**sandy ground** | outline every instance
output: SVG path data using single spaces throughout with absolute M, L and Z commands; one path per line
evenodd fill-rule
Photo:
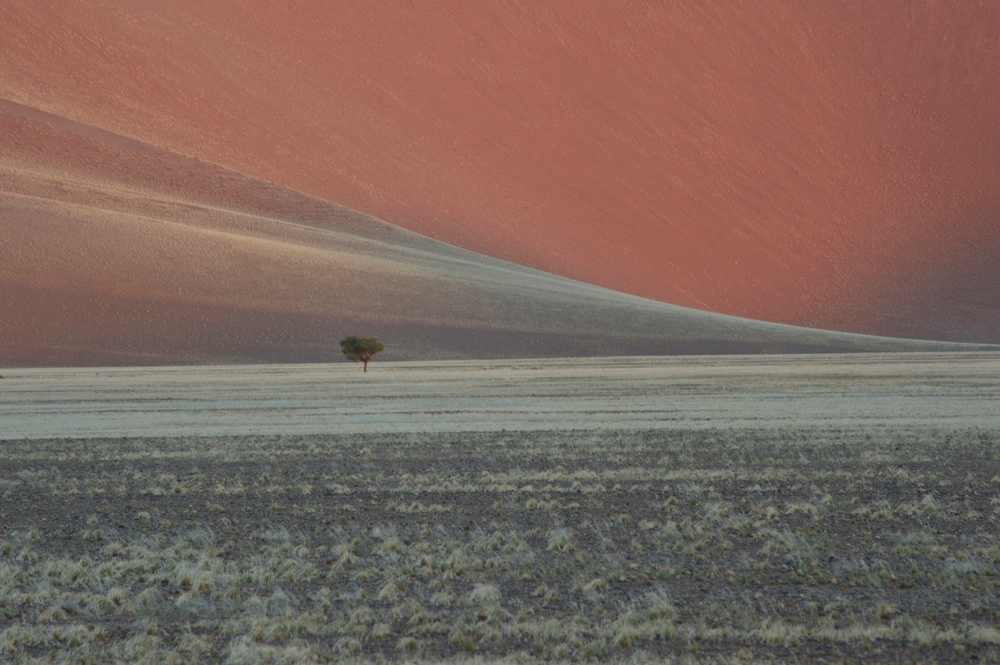
M 1000 485 L 1000 353 L 748 356 L 406 363 L 374 361 L 367 375 L 348 363 L 320 365 L 4 370 L 0 389 L 0 660 L 14 662 L 347 662 L 464 662 L 769 663 L 773 662 L 962 663 L 1000 660 Z
M 108 366 L 328 362 L 338 359 L 337 340 L 350 335 L 376 336 L 387 345 L 384 361 L 477 358 L 860 351 L 937 351 L 954 346 L 839 334 L 725 317 L 618 293 L 462 250 L 326 201 L 0 99 L 0 265 L 0 362 L 8 366 Z
M 119 369 L 11 370 L 0 381 L 0 439 L 71 437 L 137 437 L 203 435 L 396 433 L 591 429 L 828 428 L 1000 427 L 1000 353 L 747 357 L 645 358 L 480 362 L 400 363 L 372 362 L 366 375 L 352 364 Z
M 0 97 L 346 205 L 426 235 L 513 262 L 666 302 L 785 323 L 909 337 L 996 342 L 1000 329 L 997 215 L 1000 141 L 1000 14 L 992 0 L 951 3 L 871 2 L 813 3 L 779 0 L 750 3 L 486 2 L 469 12 L 448 0 L 374 7 L 368 3 L 158 0 L 138 4 L 121 0 L 24 1 L 0 4 Z M 88 150 L 68 145 L 61 158 L 68 163 L 88 160 Z

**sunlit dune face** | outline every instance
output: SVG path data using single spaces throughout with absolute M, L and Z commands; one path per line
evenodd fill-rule
M 662 301 L 760 319 L 854 331 L 956 340 L 1000 341 L 1000 96 L 1000 7 L 991 2 L 718 3 L 479 3 L 467 6 L 441 1 L 375 7 L 367 3 L 171 2 L 20 3 L 0 10 L 0 96 L 363 210 L 414 231 L 529 266 Z
M 0 131 L 5 138 L 0 164 L 0 357 L 4 366 L 32 366 L 264 362 L 326 362 L 340 359 L 339 338 L 358 333 L 377 337 L 386 343 L 385 360 L 787 352 L 938 350 L 943 346 L 803 329 L 712 314 L 625 295 L 476 254 L 407 231 L 327 201 L 16 104 L 0 101 Z

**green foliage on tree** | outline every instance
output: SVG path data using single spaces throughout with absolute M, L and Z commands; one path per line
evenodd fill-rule
M 367 370 L 367 365 L 374 355 L 383 351 L 385 347 L 382 343 L 375 338 L 361 338 L 354 336 L 350 336 L 340 341 L 340 343 L 344 354 L 346 358 L 354 362 L 362 361 L 365 373 Z

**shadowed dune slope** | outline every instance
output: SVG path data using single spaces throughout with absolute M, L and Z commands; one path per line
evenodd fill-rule
M 908 2 L 761 0 L 757 2 L 478 2 L 471 6 L 449 0 L 386 3 L 157 0 L 135 3 L 116 0 L 0 3 L 0 96 L 355 208 L 416 232 L 506 260 L 664 302 L 783 323 L 907 337 L 1000 342 L 1000 6 L 992 0 Z
M 620 294 L 458 249 L 327 202 L 11 103 L 0 103 L 0 130 L 5 138 L 0 156 L 0 361 L 5 365 L 94 365 L 333 360 L 339 357 L 338 339 L 349 334 L 376 335 L 388 345 L 385 359 L 649 354 L 727 352 L 939 349 L 945 345 L 813 331 L 710 314 Z

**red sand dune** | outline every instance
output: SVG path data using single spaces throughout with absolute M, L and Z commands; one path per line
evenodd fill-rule
M 386 358 L 409 359 L 798 351 L 957 350 L 956 344 L 905 341 L 811 330 L 722 316 L 629 296 L 468 252 L 401 229 L 343 207 L 39 111 L 0 101 L 0 282 L 0 361 L 5 366 L 93 365 L 307 361 L 331 361 L 340 356 L 337 340 L 348 334 L 374 335 L 387 342 Z
M 1000 4 L 990 0 L 907 2 L 761 0 L 734 2 L 393 2 L 123 0 L 22 1 L 0 4 L 0 97 L 340 203 L 449 243 L 569 277 L 661 301 L 753 318 L 849 331 L 952 340 L 1000 342 Z

